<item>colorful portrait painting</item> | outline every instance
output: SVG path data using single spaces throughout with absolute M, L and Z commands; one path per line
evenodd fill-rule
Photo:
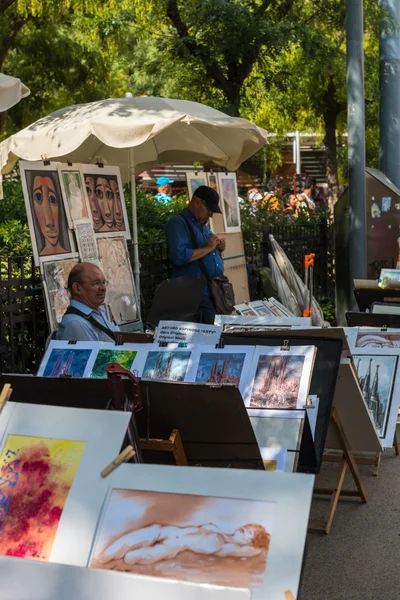
M 17 435 L 9 435 L 4 446 L 0 459 L 0 555 L 45 561 L 49 560 L 58 527 L 69 492 L 75 477 L 85 449 L 86 442 L 33 437 Z
M 72 347 L 68 349 L 60 348 L 53 348 L 49 357 L 42 376 L 49 377 L 53 377 L 68 376 L 76 378 L 83 377 L 85 369 L 93 350 L 87 349 L 77 349 Z
M 265 574 L 276 503 L 257 501 L 144 491 L 113 489 L 99 531 L 90 563 L 91 567 L 214 585 L 256 589 L 261 587 Z
M 125 237 L 129 237 L 129 230 L 127 222 L 127 218 L 122 186 L 119 174 L 119 169 L 115 167 L 111 167 L 100 169 L 89 168 L 84 164 L 84 178 L 87 196 L 91 212 L 93 223 L 95 233 L 106 234 L 108 233 L 123 232 Z
M 354 354 L 353 359 L 363 395 L 378 434 L 381 438 L 385 438 L 388 418 L 391 406 L 393 390 L 398 358 L 397 356 L 374 356 L 370 355 L 356 356 Z
M 39 257 L 43 257 L 55 255 L 68 255 L 74 251 L 68 225 L 57 168 L 45 168 L 39 163 L 29 163 L 21 160 L 21 175 L 28 218 L 36 265 L 39 264 Z M 40 164 L 40 168 L 33 168 L 32 165 Z
M 51 330 L 56 329 L 70 303 L 70 296 L 67 285 L 69 274 L 73 267 L 78 263 L 78 259 L 67 259 L 56 261 L 47 261 L 42 263 L 43 275 L 45 286 L 45 296 L 47 304 L 49 323 Z
M 136 351 L 128 350 L 114 350 L 100 349 L 98 353 L 90 375 L 93 378 L 104 378 L 107 376 L 105 368 L 109 363 L 117 363 L 130 371 L 131 369 L 137 353 Z
M 285 409 L 295 409 L 297 404 L 304 364 L 305 357 L 301 356 L 261 355 L 258 360 L 255 378 L 251 394 L 250 407 Z
M 152 379 L 174 381 L 184 381 L 188 368 L 191 355 L 191 351 L 150 351 L 147 356 L 142 375 L 143 378 Z
M 195 380 L 198 383 L 227 384 L 233 384 L 239 386 L 246 354 L 242 353 L 201 353 Z

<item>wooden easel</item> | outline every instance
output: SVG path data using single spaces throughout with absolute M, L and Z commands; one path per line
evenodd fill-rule
M 320 531 L 329 534 L 333 521 L 340 496 L 356 497 L 360 497 L 363 503 L 367 503 L 367 496 L 365 488 L 360 476 L 356 462 L 345 433 L 336 408 L 333 408 L 330 418 L 332 425 L 335 429 L 342 446 L 342 456 L 333 456 L 326 454 L 323 455 L 323 462 L 340 462 L 337 484 L 333 489 L 314 487 L 314 495 L 327 495 L 331 496 L 328 512 L 328 518 L 325 520 L 309 520 L 309 530 L 314 531 Z M 342 488 L 347 468 L 349 469 L 358 490 L 343 490 Z
M 142 450 L 159 451 L 167 451 L 172 452 L 177 466 L 187 466 L 188 462 L 180 434 L 178 429 L 174 429 L 171 434 L 168 440 L 151 438 L 147 440 L 144 438 L 140 438 L 140 446 Z

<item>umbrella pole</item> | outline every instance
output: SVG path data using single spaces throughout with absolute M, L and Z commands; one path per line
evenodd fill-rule
M 140 268 L 139 257 L 138 240 L 137 217 L 136 194 L 134 148 L 129 148 L 129 161 L 130 175 L 131 189 L 132 211 L 132 239 L 133 243 L 134 275 L 137 299 L 138 303 L 138 312 L 139 320 L 141 317 L 140 287 Z

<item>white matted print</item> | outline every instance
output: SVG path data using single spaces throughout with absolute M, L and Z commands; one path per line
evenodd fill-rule
M 96 354 L 102 342 L 78 342 L 74 344 L 69 344 L 68 341 L 52 340 L 47 348 L 38 371 L 37 375 L 44 377 L 54 377 L 67 376 L 77 378 L 85 377 L 86 370 L 93 353 Z
M 58 169 L 61 185 L 66 203 L 66 212 L 69 226 L 72 230 L 75 221 L 82 219 L 90 218 L 90 213 L 83 176 L 80 164 L 58 164 Z
M 13 411 L 2 442 L 0 476 L 7 485 L 2 485 L 3 503 L 1 518 L 2 535 L 0 542 L 0 554 L 81 566 L 86 566 L 100 512 L 108 486 L 107 480 L 101 477 L 100 472 L 119 453 L 129 421 L 129 415 L 122 412 L 78 409 L 17 403 Z
M 189 345 L 183 349 L 174 344 L 170 344 L 167 348 L 157 347 L 148 351 L 143 368 L 142 375 L 142 379 L 147 379 L 178 382 L 188 381 L 194 365 L 198 362 L 198 353 L 202 346 Z
M 207 173 L 201 171 L 197 172 L 186 172 L 186 177 L 189 202 L 197 188 L 203 185 L 208 185 Z
M 400 378 L 398 372 L 398 356 L 390 355 L 385 355 L 385 350 L 367 354 L 367 351 L 353 355 L 353 363 L 356 370 L 362 392 L 369 412 L 383 447 L 392 447 L 398 412 L 400 388 Z
M 364 328 L 356 330 L 356 335 L 353 334 L 351 342 L 352 340 L 353 351 L 357 351 L 358 348 L 368 348 L 383 349 L 386 351 L 394 350 L 396 353 L 400 353 L 400 331 L 393 329 L 382 331 L 379 329 L 375 329 L 369 330 Z
M 88 200 L 90 208 L 95 233 L 104 236 L 108 234 L 122 233 L 126 239 L 130 239 L 130 234 L 122 183 L 119 167 L 109 166 L 100 167 L 97 165 L 86 165 L 85 163 L 82 167 Z
M 145 360 L 146 360 L 147 352 L 155 347 L 153 344 L 124 344 L 116 346 L 114 343 L 101 342 L 103 343 L 98 343 L 98 347 L 89 360 L 86 367 L 84 376 L 92 378 L 105 378 L 106 374 L 105 367 L 110 363 L 117 363 L 135 374 L 136 376 L 141 377 Z
M 156 465 L 123 465 L 110 476 L 110 490 L 98 529 L 89 565 L 93 568 L 121 570 L 164 578 L 207 584 L 252 589 L 252 600 L 283 600 L 287 589 L 297 596 L 314 477 L 309 475 L 279 474 L 257 471 L 239 471 L 228 469 L 201 469 L 168 467 Z
M 101 265 L 107 284 L 106 304 L 108 309 L 111 313 L 112 318 L 119 324 L 121 324 L 138 319 L 138 306 L 132 270 L 125 241 L 123 236 L 103 237 L 98 236 L 97 241 Z
M 277 409 L 295 409 L 304 407 L 308 395 L 315 355 L 316 350 L 314 346 L 293 346 L 288 350 L 283 350 L 279 347 L 256 346 L 245 392 L 245 405 L 252 408 Z
M 235 305 L 234 307 L 238 314 L 242 315 L 243 316 L 257 316 L 257 314 L 254 309 L 249 306 L 248 304 L 244 303 L 239 305 Z
M 51 256 L 55 257 L 60 256 L 67 258 L 75 252 L 74 240 L 68 224 L 56 162 L 46 165 L 42 162 L 34 162 L 20 161 L 19 165 L 27 215 L 35 264 L 39 267 L 39 258 Z
M 43 274 L 45 295 L 49 324 L 51 330 L 56 329 L 70 303 L 70 296 L 67 285 L 69 275 L 72 269 L 78 262 L 78 257 L 74 258 L 55 260 L 52 259 L 48 260 L 41 259 L 41 269 Z
M 271 316 L 272 317 L 276 316 L 276 314 L 265 302 L 260 300 L 261 301 L 254 301 L 249 303 L 249 307 L 255 312 L 257 316 L 263 317 L 267 317 Z M 281 316 L 283 315 L 278 315 Z
M 186 380 L 204 384 L 221 384 L 219 385 L 231 384 L 238 387 L 243 396 L 244 393 L 254 352 L 254 347 L 250 346 L 227 346 L 223 349 L 215 348 L 215 346 L 200 346 L 198 355 L 193 363 L 191 371 Z
M 98 250 L 91 219 L 87 218 L 86 219 L 74 220 L 74 226 L 79 254 L 82 262 L 98 261 Z
M 218 173 L 218 183 L 221 203 L 225 226 L 225 230 L 227 233 L 240 232 L 241 228 L 240 213 L 238 195 L 236 175 L 235 173 Z

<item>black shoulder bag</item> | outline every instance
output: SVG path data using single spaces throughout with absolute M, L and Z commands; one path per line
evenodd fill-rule
M 199 266 L 204 276 L 207 280 L 211 298 L 217 314 L 230 314 L 234 311 L 235 299 L 233 287 L 228 278 L 224 275 L 214 277 L 210 277 L 203 259 L 198 259 Z M 193 249 L 198 249 L 197 241 L 190 221 L 181 212 L 180 216 L 186 221 L 188 227 L 192 243 Z
M 100 330 L 111 338 L 115 343 L 116 339 L 115 333 L 111 330 L 104 326 L 95 319 L 91 314 L 87 315 L 78 309 L 72 306 L 69 306 L 64 314 L 74 314 L 79 316 L 83 318 L 89 322 L 95 327 Z

